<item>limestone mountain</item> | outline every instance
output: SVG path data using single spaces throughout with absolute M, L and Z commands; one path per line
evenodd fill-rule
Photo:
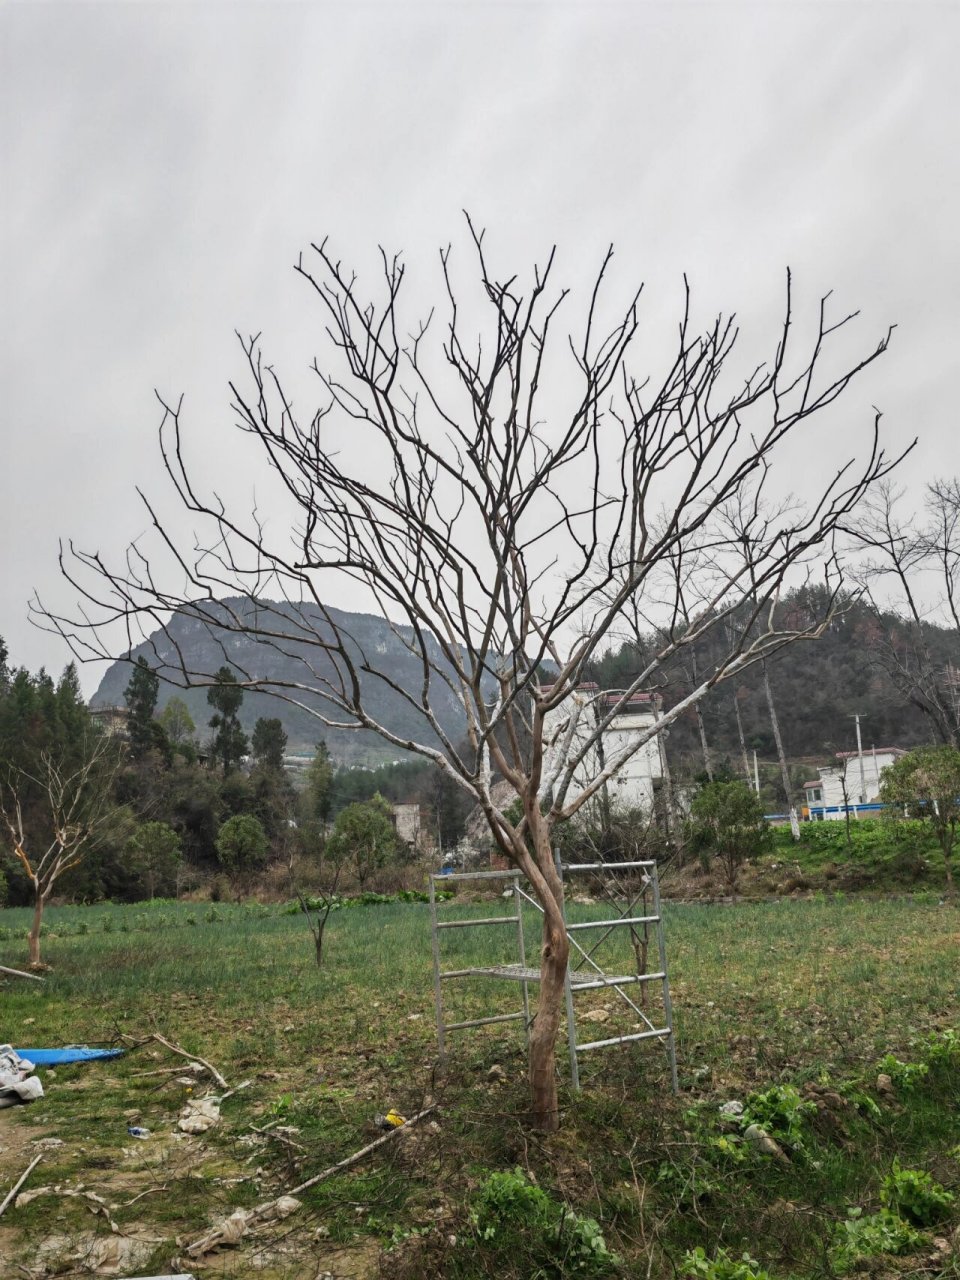
M 323 638 L 330 632 L 317 608 L 272 602 L 266 605 L 274 614 L 271 626 L 288 617 L 291 640 L 275 645 L 216 628 L 182 614 L 173 615 L 166 634 L 158 631 L 132 651 L 131 658 L 145 657 L 161 676 L 158 712 L 175 695 L 186 701 L 202 739 L 208 736 L 207 726 L 213 713 L 204 688 L 182 689 L 177 650 L 186 669 L 211 676 L 226 663 L 241 677 L 279 681 L 309 681 L 311 666 L 319 679 L 334 676 L 333 664 L 320 648 L 296 640 L 305 620 Z M 288 736 L 288 751 L 312 751 L 319 738 L 325 739 L 333 757 L 341 763 L 375 763 L 401 754 L 368 730 L 330 729 L 310 713 L 309 707 L 324 708 L 323 699 L 315 694 L 290 691 L 306 707 L 298 707 L 266 692 L 246 692 L 239 719 L 248 734 L 259 717 L 279 717 Z M 365 654 L 369 664 L 389 674 L 390 679 L 412 693 L 419 690 L 423 670 L 401 638 L 382 616 L 331 609 L 327 610 L 337 627 L 351 636 L 354 656 Z M 372 715 L 400 736 L 424 738 L 424 721 L 402 696 L 374 675 L 361 676 L 365 704 Z M 92 707 L 122 706 L 131 670 L 129 661 L 119 661 L 107 670 L 91 702 Z M 443 730 L 457 739 L 463 732 L 463 712 L 453 693 L 437 680 L 431 699 Z M 239 616 L 252 609 L 248 602 L 233 598 L 222 603 Z

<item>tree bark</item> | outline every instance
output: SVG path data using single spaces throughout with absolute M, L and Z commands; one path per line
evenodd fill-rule
M 767 661 L 763 658 L 761 664 L 765 693 L 780 766 L 782 783 L 784 790 L 788 812 L 794 811 L 795 807 L 786 759 L 778 720 L 769 679 Z M 798 838 L 798 833 L 794 832 L 794 839 Z
M 33 922 L 28 934 L 29 956 L 30 967 L 42 967 L 40 948 L 40 941 L 42 918 L 44 907 L 44 900 L 42 892 L 38 889 L 36 895 Z
M 531 1028 L 529 1051 L 529 1073 L 532 1101 L 532 1119 L 535 1126 L 546 1133 L 556 1131 L 560 1125 L 556 1065 L 556 1044 L 564 1002 L 564 988 L 569 952 L 569 943 L 559 910 L 555 903 L 553 908 L 545 913 L 543 924 L 543 942 L 540 961 L 540 991 L 537 1011 Z

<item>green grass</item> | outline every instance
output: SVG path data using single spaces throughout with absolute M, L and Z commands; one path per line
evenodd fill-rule
M 648 1044 L 583 1056 L 581 1095 L 562 1087 L 563 1129 L 546 1139 L 527 1128 L 522 1032 L 510 1023 L 457 1035 L 446 1074 L 437 1072 L 428 907 L 416 904 L 378 905 L 331 915 L 321 971 L 303 921 L 276 908 L 165 903 L 49 910 L 43 957 L 54 967 L 44 987 L 12 981 L 3 988 L 3 1038 L 19 1046 L 110 1042 L 155 1030 L 214 1063 L 233 1085 L 250 1078 L 252 1086 L 224 1103 L 222 1123 L 194 1147 L 169 1140 L 187 1089 L 172 1076 L 144 1076 L 176 1062 L 152 1045 L 114 1061 L 42 1072 L 48 1096 L 29 1108 L 3 1114 L 0 1124 L 65 1140 L 41 1165 L 43 1182 L 81 1183 L 116 1205 L 114 1220 L 169 1242 L 154 1251 L 158 1270 L 174 1261 L 176 1236 L 189 1235 L 220 1215 L 293 1185 L 369 1142 L 371 1117 L 393 1106 L 409 1115 L 429 1095 L 439 1102 L 440 1132 L 416 1132 L 307 1194 L 303 1210 L 274 1231 L 276 1254 L 262 1275 L 311 1280 L 329 1250 L 386 1250 L 386 1275 L 520 1276 L 517 1250 L 473 1239 L 469 1207 L 489 1171 L 523 1168 L 576 1213 L 596 1219 L 627 1274 L 669 1278 L 687 1249 L 748 1251 L 778 1280 L 833 1275 L 836 1235 L 851 1206 L 874 1214 L 895 1158 L 956 1192 L 960 1183 L 960 1061 L 937 1060 L 916 1090 L 892 1099 L 876 1092 L 877 1064 L 886 1053 L 914 1062 L 927 1033 L 960 1025 L 960 913 L 929 898 L 876 901 L 838 898 L 731 906 L 667 906 L 665 915 L 683 1093 L 671 1099 L 664 1051 Z M 820 1103 L 788 1164 L 756 1154 L 718 1124 L 718 1104 L 787 1082 Z M 92 1230 L 98 1223 L 83 1205 L 42 1198 L 4 1215 L 24 1259 L 52 1229 Z M 515 926 L 443 932 L 444 963 L 452 967 L 517 959 Z M 449 1018 L 478 1017 L 519 1008 L 518 986 L 475 979 L 446 986 Z M 22 965 L 28 911 L 0 911 L 0 963 Z M 578 1009 L 610 1007 L 597 1036 L 631 1029 L 636 1017 L 607 994 L 577 996 Z M 13 1151 L 0 1128 L 0 1179 L 8 1186 L 29 1160 L 29 1150 Z M 294 1127 L 297 1147 L 240 1141 L 269 1122 Z M 446 918 L 512 912 L 512 903 L 454 903 L 441 907 Z M 602 955 L 606 969 L 631 972 L 632 955 L 621 930 Z M 226 1275 L 250 1274 L 243 1250 L 225 1261 Z M 156 1136 L 143 1144 L 127 1138 L 128 1123 L 144 1124 Z M 536 919 L 525 917 L 528 959 L 537 955 Z M 948 1237 L 960 1219 L 955 1207 L 937 1233 Z M 486 1079 L 496 1061 L 507 1074 L 503 1085 Z M 960 1275 L 956 1261 L 943 1264 L 939 1274 Z M 571 907 L 580 918 L 597 908 Z

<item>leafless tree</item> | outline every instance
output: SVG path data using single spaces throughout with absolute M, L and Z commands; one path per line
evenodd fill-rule
M 939 742 L 960 746 L 960 657 L 955 636 L 960 632 L 960 479 L 937 480 L 927 487 L 922 515 L 902 513 L 904 493 L 886 481 L 877 486 L 865 504 L 862 516 L 849 530 L 856 543 L 868 550 L 868 559 L 858 574 L 880 626 L 879 661 L 900 693 L 924 714 Z
M 83 860 L 113 812 L 110 799 L 112 782 L 117 766 L 117 758 L 109 739 L 101 736 L 87 745 L 79 763 L 67 764 L 48 753 L 43 754 L 36 774 L 18 770 L 0 790 L 0 807 L 13 852 L 31 884 L 34 900 L 34 915 L 28 938 L 30 967 L 42 968 L 40 942 L 44 910 L 60 878 Z M 44 801 L 44 818 L 50 834 L 48 839 L 38 841 L 24 817 L 23 792 L 30 783 L 38 790 Z
M 484 240 L 468 220 L 474 267 L 465 286 L 449 247 L 439 254 L 444 320 L 434 311 L 404 337 L 401 260 L 382 253 L 382 296 L 371 302 L 323 241 L 295 266 L 326 317 L 327 350 L 313 364 L 323 404 L 301 419 L 287 384 L 262 355 L 259 337 L 242 339 L 249 388 L 232 387 L 238 428 L 262 446 L 264 467 L 289 503 L 290 519 L 266 521 L 204 494 L 184 461 L 181 403 L 163 401 L 162 461 L 197 532 L 190 547 L 145 496 L 157 545 L 134 545 L 119 565 L 71 546 L 60 555 L 65 574 L 84 597 L 72 618 L 37 607 L 83 657 L 114 656 L 118 625 L 124 628 L 128 653 L 148 635 L 162 676 L 184 685 L 211 683 L 212 672 L 191 670 L 169 621 L 173 612 L 225 641 L 235 632 L 289 656 L 288 674 L 266 682 L 230 656 L 244 688 L 264 687 L 316 714 L 326 725 L 374 731 L 396 747 L 431 759 L 483 808 L 494 842 L 527 877 L 544 912 L 538 1005 L 529 1040 L 534 1123 L 549 1130 L 560 1123 L 555 1058 L 569 948 L 561 910 L 563 888 L 553 860 L 554 832 L 597 794 L 636 751 L 721 682 L 823 624 L 787 631 L 777 625 L 773 606 L 790 568 L 819 549 L 831 599 L 841 579 L 830 545 L 836 528 L 892 465 L 879 445 L 879 414 L 852 461 L 827 478 L 804 511 L 758 531 L 749 548 L 752 581 L 716 517 L 733 494 L 748 481 L 767 484 L 784 444 L 834 403 L 856 376 L 886 350 L 890 334 L 839 374 L 824 375 L 821 356 L 851 315 L 829 322 L 825 301 L 809 348 L 796 355 L 789 274 L 784 318 L 769 363 L 730 369 L 739 331 L 730 317 L 697 331 L 688 290 L 674 349 L 655 378 L 631 372 L 639 322 L 639 289 L 617 308 L 607 303 L 612 251 L 605 256 L 573 332 L 557 332 L 568 290 L 554 287 L 555 252 L 523 282 L 493 273 Z M 692 545 L 709 546 L 714 567 L 695 612 L 680 624 L 675 598 L 664 636 L 634 680 L 614 698 L 573 697 L 631 600 L 671 609 L 671 562 Z M 577 781 L 609 726 L 637 691 L 654 686 L 660 669 L 744 604 L 751 624 L 656 725 L 607 757 L 585 786 Z M 349 579 L 363 589 L 419 666 L 418 686 L 408 690 L 334 618 L 328 606 Z M 399 734 L 372 714 L 370 690 L 387 687 L 420 720 L 419 734 Z M 464 747 L 447 735 L 439 709 L 452 695 L 467 727 Z M 521 815 L 512 819 L 491 794 L 496 776 L 507 782 Z

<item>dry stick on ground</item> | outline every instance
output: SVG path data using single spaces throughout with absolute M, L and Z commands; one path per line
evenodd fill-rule
M 330 1177 L 354 1165 L 368 1154 L 395 1138 L 398 1133 L 413 1126 L 438 1109 L 433 1104 L 405 1121 L 404 1125 L 395 1128 L 343 1160 L 331 1166 L 285 1193 L 280 1197 L 275 1197 L 252 1210 L 245 1219 L 243 1226 L 244 1232 L 260 1222 L 270 1217 L 279 1199 L 286 1197 L 295 1197 Z M 206 1233 L 184 1250 L 187 1256 L 196 1259 L 216 1248 L 226 1240 L 221 1226 Z
M 39 1164 L 43 1157 L 42 1153 L 35 1157 L 3 1201 L 0 1205 L 0 1215 L 2 1215 L 8 1207 L 15 1199 L 20 1190 L 35 1167 Z
M 158 1033 L 151 1033 L 147 1038 L 138 1040 L 134 1037 L 126 1036 L 121 1037 L 132 1042 L 134 1047 L 139 1047 L 151 1041 L 155 1041 L 170 1051 L 202 1066 L 210 1073 L 216 1083 L 223 1089 L 229 1089 L 227 1081 L 210 1063 L 198 1055 L 190 1053 L 179 1046 L 169 1041 Z
M 4 966 L 0 966 L 0 973 L 39 982 L 45 982 L 44 978 L 35 974 L 28 973 L 17 969 Z

